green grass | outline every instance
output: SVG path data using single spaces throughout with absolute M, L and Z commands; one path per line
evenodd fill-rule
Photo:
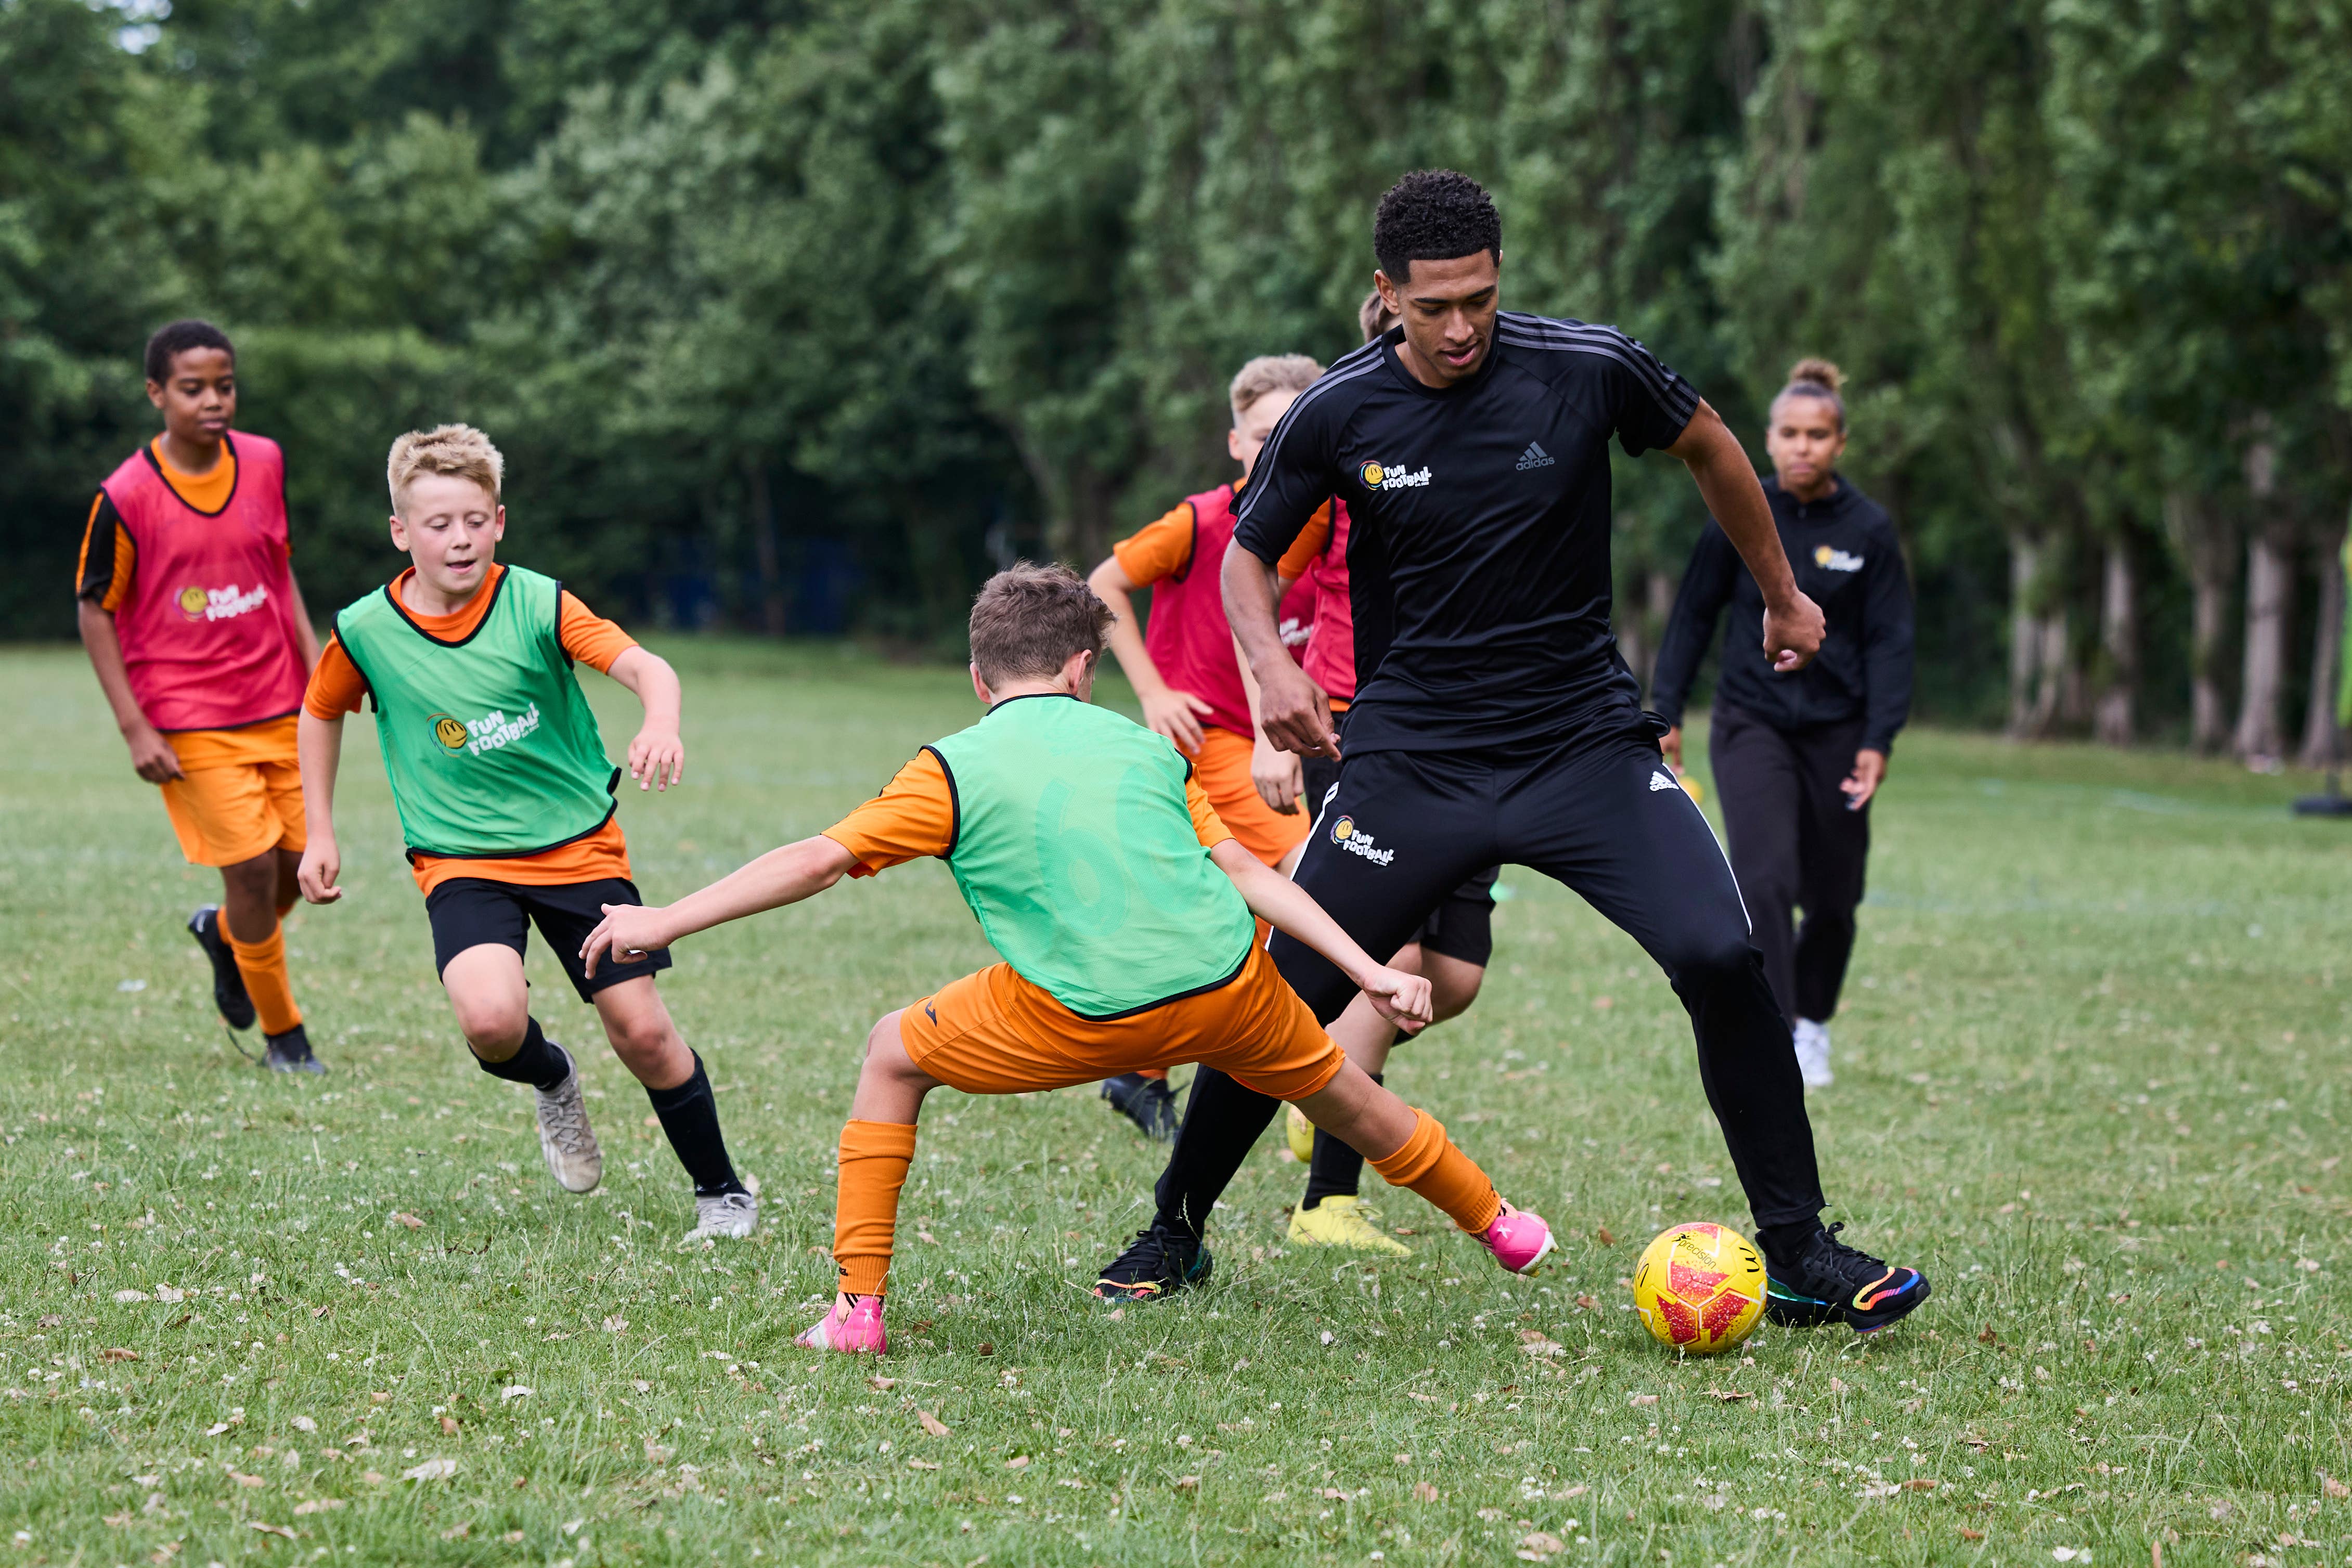
M 611 1180 L 586 1200 L 562 1195 L 539 1167 L 525 1094 L 473 1069 L 448 1019 L 365 722 L 354 724 L 344 774 L 345 904 L 293 916 L 289 946 L 326 1079 L 265 1076 L 230 1050 L 181 920 L 217 883 L 179 864 L 160 805 L 131 772 L 78 653 L 10 653 L 0 686 L 0 880 L 14 940 L 1 968 L 0 1179 L 14 1215 L 0 1234 L 0 1563 L 1053 1563 L 1493 1562 L 1564 1540 L 1566 1563 L 2040 1563 L 2084 1548 L 2099 1563 L 2319 1563 L 2351 1554 L 2347 1449 L 2346 925 L 2352 826 L 2287 817 L 2299 779 L 2254 779 L 2223 765 L 1931 734 L 1906 738 L 1878 815 L 1872 894 L 1837 1040 L 1838 1085 L 1813 1102 L 1828 1189 L 1861 1242 L 1930 1270 L 1937 1299 L 1880 1340 L 1763 1329 L 1735 1357 L 1678 1364 L 1642 1333 L 1622 1283 L 1642 1240 L 1670 1221 L 1747 1218 L 1699 1092 L 1685 1017 L 1639 951 L 1556 886 L 1508 871 L 1492 979 L 1474 1013 L 1401 1052 L 1390 1082 L 1444 1119 L 1511 1197 L 1551 1217 L 1564 1249 L 1537 1280 L 1507 1280 L 1409 1194 L 1387 1198 L 1417 1256 L 1369 1265 L 1281 1246 L 1301 1173 L 1269 1138 L 1228 1197 L 1212 1289 L 1112 1321 L 1081 1288 L 1138 1224 L 1158 1158 L 1085 1091 L 992 1101 L 935 1094 L 905 1200 L 887 1363 L 811 1358 L 790 1343 L 830 1291 L 831 1153 L 870 1019 L 990 958 L 942 867 L 928 862 L 683 945 L 664 992 L 710 1068 L 739 1165 L 764 1181 L 767 1225 L 751 1242 L 677 1252 L 691 1206 L 674 1160 L 544 952 L 530 956 L 543 1019 L 583 1051 Z M 891 667 L 843 653 L 685 643 L 690 778 L 683 794 L 624 802 L 641 884 L 663 899 L 832 821 L 971 709 L 960 671 Z M 629 734 L 625 693 L 592 682 L 613 744 Z

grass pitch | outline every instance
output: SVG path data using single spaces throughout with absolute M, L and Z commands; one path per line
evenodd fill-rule
M 765 1226 L 752 1241 L 678 1251 L 689 1195 L 645 1103 L 543 951 L 530 956 L 541 1018 L 581 1058 L 608 1157 L 606 1187 L 574 1199 L 542 1173 L 524 1092 L 478 1072 L 451 1027 L 365 721 L 353 723 L 344 771 L 345 904 L 292 917 L 295 977 L 328 1078 L 268 1077 L 231 1050 L 182 919 L 217 880 L 181 866 L 154 792 L 133 778 L 79 654 L 59 649 L 0 660 L 0 884 L 12 921 L 0 1077 L 0 1563 L 2318 1563 L 2352 1557 L 2347 1448 L 2346 898 L 2352 827 L 2285 815 L 2298 786 L 2177 758 L 1911 736 L 1879 809 L 1871 897 L 1837 1039 L 1837 1086 L 1812 1100 L 1829 1191 L 1859 1242 L 1932 1272 L 1936 1300 L 1881 1339 L 1767 1328 L 1731 1357 L 1677 1363 L 1639 1329 L 1623 1281 L 1643 1241 L 1670 1221 L 1748 1219 L 1700 1093 L 1683 1013 L 1639 950 L 1554 885 L 1507 870 L 1493 975 L 1475 1011 L 1399 1052 L 1391 1083 L 1445 1120 L 1512 1197 L 1549 1215 L 1564 1246 L 1538 1279 L 1509 1280 L 1408 1193 L 1385 1195 L 1416 1256 L 1370 1264 L 1282 1245 L 1302 1173 L 1267 1139 L 1219 1216 L 1215 1282 L 1191 1298 L 1109 1317 L 1083 1288 L 1142 1218 L 1159 1157 L 1086 1091 L 992 1101 L 934 1094 L 905 1199 L 887 1362 L 807 1356 L 789 1343 L 830 1292 L 831 1153 L 871 1019 L 990 958 L 942 867 L 927 862 L 683 945 L 664 992 L 709 1066 L 738 1164 L 764 1183 Z M 641 885 L 664 899 L 839 817 L 921 743 L 972 716 L 961 671 L 887 667 L 845 653 L 687 643 L 688 784 L 623 804 Z M 625 693 L 589 682 L 615 747 L 634 722 Z

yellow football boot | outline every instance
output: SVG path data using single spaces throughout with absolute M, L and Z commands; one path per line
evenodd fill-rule
M 1286 1131 L 1288 1148 L 1296 1159 L 1303 1164 L 1311 1160 L 1315 1127 L 1296 1104 L 1286 1105 Z
M 1381 1232 L 1373 1222 L 1378 1214 L 1357 1197 L 1335 1195 L 1324 1197 L 1316 1208 L 1299 1207 L 1294 1210 L 1287 1231 L 1291 1244 L 1312 1247 L 1333 1247 L 1399 1256 L 1411 1256 L 1411 1249 Z

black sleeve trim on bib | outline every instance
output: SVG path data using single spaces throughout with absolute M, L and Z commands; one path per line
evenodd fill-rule
M 357 656 L 349 639 L 342 634 L 341 622 L 343 612 L 338 611 L 331 624 L 331 635 L 362 679 L 367 703 L 377 715 L 382 716 L 383 706 L 373 683 Z M 384 591 L 388 597 L 391 591 L 388 586 Z
M 1185 505 L 1191 516 L 1191 535 L 1184 565 L 1171 575 L 1171 581 L 1185 582 L 1197 562 L 1199 543 L 1200 521 L 1198 507 L 1188 499 Z
M 948 859 L 952 856 L 960 840 L 961 816 L 960 793 L 953 772 L 943 754 L 935 747 L 927 745 L 920 750 L 929 753 L 938 763 L 948 787 L 951 814 L 950 841 L 946 850 L 939 858 Z
M 421 855 L 441 859 L 483 861 L 529 858 L 575 843 L 602 831 L 613 819 L 617 810 L 616 799 L 594 823 L 584 830 L 554 841 L 533 848 L 503 849 L 468 853 L 436 849 L 428 846 L 408 845 L 404 852 L 412 863 Z M 614 768 L 614 779 L 616 783 L 620 769 Z

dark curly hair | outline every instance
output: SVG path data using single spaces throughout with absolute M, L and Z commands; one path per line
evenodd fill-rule
M 147 342 L 142 359 L 146 380 L 161 384 L 169 380 L 175 357 L 182 352 L 201 349 L 214 349 L 227 353 L 234 363 L 235 350 L 227 336 L 211 322 L 192 319 L 173 321 L 155 330 Z
M 1501 234 L 1500 217 L 1486 190 L 1472 178 L 1452 170 L 1423 170 L 1407 173 L 1381 198 L 1373 224 L 1373 247 L 1379 266 L 1393 283 L 1406 283 L 1412 260 L 1459 258 L 1486 249 L 1499 264 Z

